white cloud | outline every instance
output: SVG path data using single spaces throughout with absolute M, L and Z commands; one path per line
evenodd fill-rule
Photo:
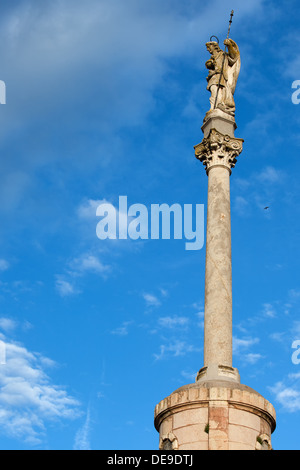
M 263 312 L 262 310 L 263 315 L 270 318 L 274 318 L 276 316 L 276 312 L 273 306 L 269 303 L 265 303 L 264 305 L 263 303 Z
M 244 338 L 238 338 L 234 336 L 233 337 L 233 343 L 232 341 L 233 347 L 232 345 L 233 353 L 235 354 L 239 354 L 242 352 L 241 351 L 245 350 L 258 343 L 259 342 L 259 338 L 250 338 L 252 337 Z
M 143 124 L 157 104 L 155 90 L 164 80 L 170 69 L 170 60 L 182 57 L 196 61 L 203 66 L 206 59 L 205 43 L 212 30 L 224 30 L 224 16 L 227 9 L 221 0 L 211 2 L 209 7 L 204 4 L 183 8 L 182 1 L 168 2 L 140 0 L 85 0 L 59 1 L 43 0 L 43 2 L 12 2 L 12 6 L 4 11 L 1 17 L 0 42 L 1 65 L 8 87 L 8 104 L 4 114 L 0 115 L 1 139 L 13 139 L 17 131 L 35 133 L 34 147 L 31 140 L 22 142 L 22 151 L 16 153 L 15 160 L 5 162 L 6 168 L 2 168 L 0 191 L 0 210 L 13 210 L 20 204 L 25 194 L 34 189 L 36 170 L 48 164 L 53 166 L 58 159 L 61 167 L 71 154 L 74 168 L 89 168 L 97 161 L 99 165 L 106 165 L 125 150 L 116 131 L 122 127 Z M 239 11 L 238 22 L 256 10 L 263 0 L 253 0 L 250 5 L 245 3 L 238 6 Z M 66 150 L 51 151 L 53 140 L 71 143 Z M 96 134 L 97 144 L 93 145 L 94 139 L 86 140 L 86 131 Z M 195 99 L 192 90 L 187 100 Z M 220 14 L 211 14 L 216 9 Z M 15 62 L 10 57 L 19 57 Z M 40 125 L 43 131 L 36 128 Z
M 76 288 L 74 282 L 74 278 L 85 275 L 91 273 L 100 275 L 105 278 L 111 270 L 110 266 L 102 263 L 98 257 L 92 254 L 86 253 L 74 259 L 68 263 L 68 268 L 65 275 L 58 275 L 56 282 L 56 288 L 59 294 L 63 297 L 65 297 L 81 293 L 81 291 Z
M 291 379 L 300 379 L 300 372 L 296 372 L 298 373 L 292 373 L 288 374 L 288 378 Z
M 63 297 L 64 297 L 76 294 L 78 293 L 78 291 L 70 282 L 63 279 L 57 279 L 56 282 L 56 288 L 59 294 Z
M 232 349 L 234 356 L 238 356 L 239 360 L 247 364 L 254 364 L 264 357 L 258 352 L 254 352 L 248 351 L 255 345 L 259 343 L 259 338 L 248 337 L 242 338 L 238 338 L 233 335 L 233 342 Z
M 44 0 L 42 4 L 35 2 L 23 2 L 2 16 L 0 50 L 3 68 L 9 72 L 7 78 L 16 98 L 11 104 L 10 117 L 12 122 L 17 114 L 20 122 L 20 108 L 27 109 L 24 118 L 31 114 L 51 112 L 64 101 L 66 108 L 78 109 L 78 105 L 85 103 L 98 117 L 96 123 L 105 126 L 108 121 L 109 126 L 131 123 L 140 123 L 154 103 L 152 92 L 168 69 L 167 59 L 182 55 L 198 57 L 199 49 L 209 37 L 212 29 L 224 29 L 224 14 L 228 13 L 224 2 L 214 0 L 209 8 L 204 5 L 183 9 L 180 1 L 174 1 L 171 8 L 160 1 L 112 0 L 87 0 L 83 3 L 79 0 L 73 0 L 72 5 L 66 0 L 55 2 Z M 249 5 L 239 4 L 237 21 L 242 21 L 243 16 L 256 12 L 262 0 L 256 0 Z M 18 56 L 19 60 L 12 62 L 11 56 Z M 220 14 L 211 15 L 215 8 Z
M 257 353 L 248 353 L 244 355 L 243 354 L 243 358 L 247 363 L 251 364 L 255 364 L 258 361 L 264 357 L 261 354 Z
M 44 370 L 46 366 L 52 365 L 53 361 L 38 354 L 31 352 L 23 346 L 5 339 L 6 362 L 0 366 L 0 423 L 1 433 L 13 438 L 22 440 L 31 445 L 37 445 L 41 443 L 46 431 L 46 422 L 59 419 L 73 419 L 79 416 L 79 402 L 68 394 L 64 388 L 54 384 Z
M 77 0 L 73 0 L 71 9 L 68 0 L 57 2 L 44 1 L 42 7 L 34 2 L 17 8 L 3 21 L 1 38 L 7 45 L 1 49 L 2 61 L 6 63 L 10 58 L 13 50 L 20 60 L 10 64 L 8 80 L 13 87 L 17 102 L 27 108 L 31 105 L 30 113 L 51 112 L 63 99 L 68 108 L 84 103 L 92 110 L 101 109 L 101 124 L 105 126 L 105 120 L 110 126 L 124 124 L 126 120 L 138 123 L 153 104 L 151 91 L 163 75 L 167 67 L 163 63 L 163 57 L 171 57 L 186 51 L 185 44 L 189 41 L 190 50 L 199 43 L 198 36 L 191 29 L 191 24 L 197 22 L 195 18 L 188 20 L 185 15 L 180 15 L 174 10 L 161 8 L 158 3 L 150 9 L 144 4 L 143 8 L 135 1 L 86 0 L 85 4 Z M 94 72 L 87 75 L 83 72 L 89 68 Z M 22 80 L 18 85 L 15 78 L 21 76 Z M 171 34 L 176 29 L 177 35 Z M 98 97 L 96 106 L 95 95 Z
M 5 317 L 1 317 L 0 320 L 0 328 L 6 332 L 8 332 L 14 330 L 17 326 L 17 322 L 9 318 Z
M 90 254 L 83 254 L 81 257 L 75 258 L 71 261 L 70 266 L 72 270 L 72 274 L 78 275 L 77 274 L 81 275 L 89 272 L 93 272 L 99 274 L 104 274 L 110 271 L 110 266 L 106 265 L 101 262 L 97 256 Z
M 119 243 L 119 230 L 121 226 L 124 230 L 127 226 L 127 230 L 130 222 L 134 217 L 128 216 L 127 209 L 117 206 L 105 199 L 99 200 L 89 199 L 84 201 L 78 206 L 77 213 L 79 220 L 85 224 L 90 232 L 94 237 L 94 241 L 97 240 L 97 244 L 98 248 L 100 245 L 98 237 L 98 233 L 96 239 L 97 228 L 97 223 L 101 220 L 97 214 L 97 208 L 101 205 L 109 205 L 114 212 L 116 218 L 115 221 L 115 226 L 109 223 L 106 228 L 108 232 L 106 235 L 111 244 L 113 239 L 113 248 L 115 249 L 117 245 L 120 249 L 123 243 Z M 101 240 L 101 245 L 103 248 L 103 240 Z M 126 240 L 130 240 L 129 235 Z M 122 238 L 122 242 L 124 241 Z
M 196 315 L 196 316 L 198 320 L 197 325 L 202 328 L 204 327 L 204 314 L 205 316 L 204 309 L 204 305 L 202 301 L 198 301 L 200 302 L 194 302 L 192 305 L 193 308 L 197 310 Z
M 20 326 L 23 331 L 27 331 L 34 327 L 33 326 L 29 321 L 25 320 L 21 322 L 8 317 L 1 317 L 0 320 L 0 329 L 4 331 L 6 333 L 10 333 L 14 330 Z
M 173 316 L 174 317 L 167 316 L 169 317 L 162 317 L 158 319 L 158 322 L 159 326 L 169 328 L 183 327 L 187 325 L 189 323 L 189 319 L 187 317 L 183 317 Z
M 270 333 L 270 338 L 275 341 L 281 343 L 285 342 L 287 340 L 285 339 L 286 333 L 284 332 L 275 332 L 271 334 Z
M 80 219 L 91 219 L 96 220 L 96 213 L 97 207 L 101 204 L 109 204 L 109 203 L 106 199 L 98 200 L 89 199 L 84 201 L 79 205 L 79 206 L 77 210 L 78 215 Z
M 119 336 L 124 336 L 128 335 L 129 331 L 128 330 L 128 326 L 133 322 L 129 321 L 126 321 L 128 322 L 123 322 L 121 326 L 111 331 L 111 334 Z
M 284 409 L 289 412 L 296 412 L 300 411 L 300 391 L 295 385 L 291 386 L 285 385 L 283 381 L 279 381 L 274 386 L 270 388 L 271 392 L 275 395 L 275 400 L 280 403 L 283 408 Z
M 148 307 L 157 307 L 161 305 L 161 303 L 159 299 L 155 296 L 152 294 L 148 293 L 144 293 L 143 296 L 144 299 Z

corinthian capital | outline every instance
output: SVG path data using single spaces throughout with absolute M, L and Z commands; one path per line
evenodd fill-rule
M 202 142 L 194 147 L 195 149 L 195 155 L 204 165 L 207 173 L 212 166 L 225 166 L 231 173 L 231 169 L 236 165 L 236 157 L 241 153 L 243 145 L 243 139 L 235 138 L 228 135 L 223 135 L 215 129 L 211 129 L 208 137 L 204 138 Z

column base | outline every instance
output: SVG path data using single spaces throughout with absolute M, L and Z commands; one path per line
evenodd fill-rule
M 276 415 L 272 404 L 256 391 L 245 385 L 223 380 L 189 384 L 179 388 L 155 406 L 155 427 L 159 433 L 159 450 L 272 450 L 271 435 L 276 426 Z
M 211 364 L 200 369 L 198 373 L 195 381 L 199 383 L 203 382 L 220 380 L 224 381 L 228 381 L 238 383 L 240 383 L 240 377 L 238 369 L 229 366 L 223 365 Z

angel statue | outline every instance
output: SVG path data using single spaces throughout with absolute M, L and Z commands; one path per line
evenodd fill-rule
M 205 65 L 209 72 L 207 79 L 207 88 L 211 93 L 210 102 L 211 106 L 210 111 L 214 109 L 219 109 L 225 113 L 233 117 L 235 116 L 235 104 L 233 96 L 235 91 L 237 81 L 240 70 L 241 62 L 239 49 L 236 43 L 231 39 L 228 38 L 223 42 L 226 47 L 224 52 L 220 48 L 218 42 L 212 41 L 206 43 L 206 47 L 211 56 Z

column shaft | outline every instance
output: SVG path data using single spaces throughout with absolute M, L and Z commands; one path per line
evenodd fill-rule
M 219 365 L 232 366 L 232 279 L 231 256 L 231 232 L 230 209 L 230 170 L 224 166 L 212 166 L 208 172 L 207 230 L 206 245 L 205 303 L 204 346 L 204 366 L 208 366 L 214 364 Z

